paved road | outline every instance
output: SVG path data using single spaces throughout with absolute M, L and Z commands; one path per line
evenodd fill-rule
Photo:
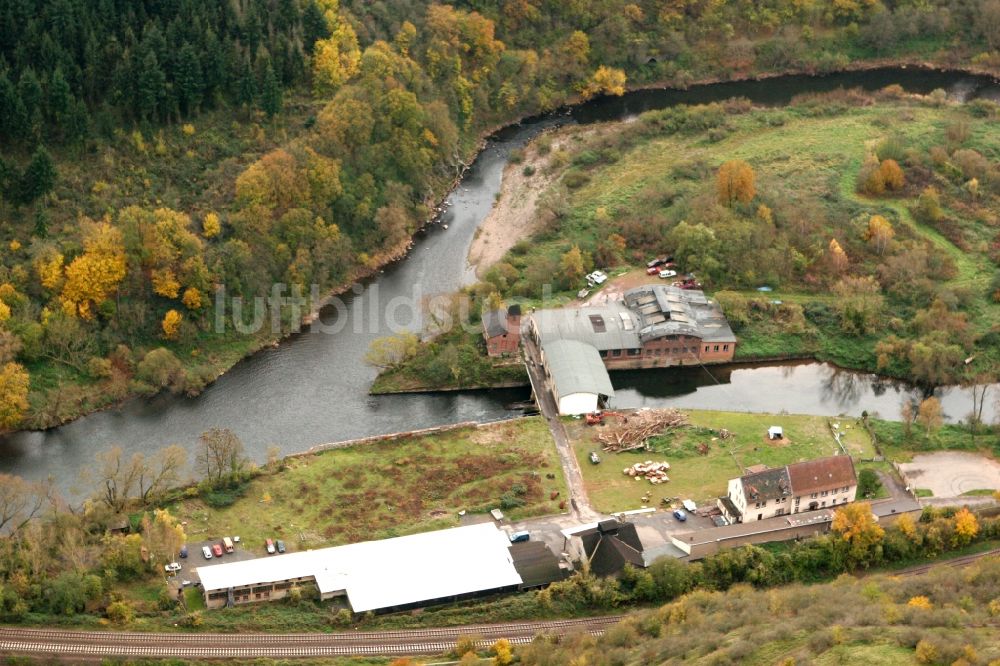
M 533 391 L 541 413 L 546 420 L 555 441 L 558 454 L 563 468 L 572 502 L 573 515 L 581 522 L 592 522 L 604 517 L 590 506 L 579 464 L 569 440 L 565 428 L 558 415 L 558 409 L 552 394 L 545 389 L 545 385 L 539 350 L 534 341 L 525 329 L 522 333 L 522 339 L 527 368 Z
M 430 629 L 376 632 L 292 634 L 241 633 L 237 634 L 176 634 L 82 631 L 9 627 L 0 628 L 0 654 L 18 654 L 57 658 L 73 662 L 96 661 L 113 657 L 201 659 L 229 658 L 236 659 L 350 656 L 389 656 L 443 654 L 453 649 L 457 638 L 464 636 L 476 637 L 478 646 L 485 648 L 500 638 L 506 638 L 515 644 L 526 644 L 539 634 L 560 635 L 581 632 L 599 634 L 626 616 L 619 615 L 582 619 L 476 625 Z

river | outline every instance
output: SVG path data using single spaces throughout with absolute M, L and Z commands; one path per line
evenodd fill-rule
M 492 206 L 510 151 L 523 145 L 545 127 L 569 123 L 589 123 L 627 118 L 643 111 L 683 103 L 702 103 L 740 96 L 759 104 L 782 105 L 799 93 L 855 86 L 873 90 L 895 83 L 910 92 L 923 93 L 942 87 L 955 99 L 1000 98 L 1000 86 L 990 78 L 912 68 L 894 68 L 821 76 L 787 76 L 757 81 L 696 86 L 686 90 L 643 90 L 617 98 L 606 98 L 506 128 L 493 136 L 446 201 L 447 211 L 416 238 L 410 254 L 349 295 L 343 309 L 323 311 L 322 323 L 241 362 L 195 399 L 163 395 L 94 414 L 46 432 L 24 431 L 0 438 L 0 471 L 34 479 L 50 478 L 71 498 L 80 498 L 79 471 L 92 463 L 96 452 L 118 444 L 127 452 L 151 453 L 174 442 L 193 451 L 199 434 L 214 426 L 232 429 L 243 441 L 248 454 L 261 461 L 272 444 L 287 455 L 315 444 L 461 421 L 501 419 L 513 415 L 504 405 L 528 398 L 525 389 L 371 397 L 366 393 L 376 373 L 362 359 L 372 339 L 387 334 L 382 322 L 389 302 L 412 296 L 417 288 L 425 295 L 451 292 L 475 279 L 465 259 L 475 231 Z M 865 409 L 889 418 L 897 417 L 903 398 L 919 396 L 911 387 L 815 363 L 773 366 L 720 368 L 713 370 L 675 370 L 616 373 L 616 406 L 676 406 L 831 415 L 858 414 Z M 963 418 L 971 406 L 971 398 L 958 388 L 940 390 L 948 418 Z M 343 316 L 347 323 L 337 334 L 323 331 Z M 421 321 L 414 317 L 412 327 L 419 330 Z

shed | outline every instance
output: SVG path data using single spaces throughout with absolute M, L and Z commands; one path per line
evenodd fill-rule
M 779 440 L 783 439 L 783 428 L 780 426 L 771 426 L 768 430 L 768 438 L 771 440 Z
M 601 403 L 614 396 L 614 391 L 607 371 L 598 351 L 592 346 L 575 340 L 563 339 L 542 343 L 542 359 L 552 392 L 561 415 L 574 415 L 590 413 L 598 410 Z

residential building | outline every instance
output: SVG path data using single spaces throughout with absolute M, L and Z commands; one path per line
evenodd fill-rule
M 514 304 L 508 307 L 485 312 L 482 317 L 483 333 L 489 356 L 494 357 L 510 356 L 518 352 L 520 344 L 521 310 L 520 305 Z
M 742 476 L 729 481 L 727 495 L 718 499 L 718 507 L 730 522 L 750 522 L 837 506 L 854 501 L 857 488 L 857 479 L 851 456 L 842 455 L 817 459 L 774 468 L 750 470 Z

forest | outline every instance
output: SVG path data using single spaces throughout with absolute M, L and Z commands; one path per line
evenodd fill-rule
M 880 59 L 917 60 L 990 70 L 999 60 L 1000 4 L 994 0 L 959 2 L 699 2 L 687 0 L 589 3 L 530 0 L 450 3 L 313 0 L 245 0 L 241 2 L 20 0 L 4 3 L 0 23 L 0 429 L 47 427 L 137 394 L 197 392 L 245 354 L 273 340 L 280 332 L 241 333 L 232 321 L 219 329 L 215 315 L 235 297 L 265 296 L 275 282 L 330 291 L 398 257 L 490 129 L 567 103 L 650 84 L 684 86 L 693 82 L 789 71 L 824 72 Z M 301 308 L 284 304 L 273 313 L 288 331 Z

